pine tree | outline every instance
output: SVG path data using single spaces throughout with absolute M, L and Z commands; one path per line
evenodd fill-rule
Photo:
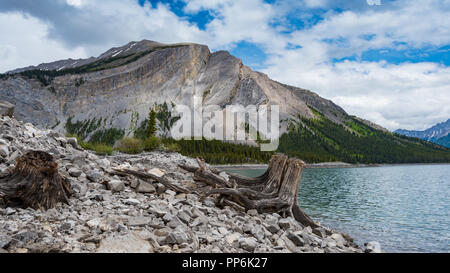
M 148 134 L 148 137 L 153 136 L 155 136 L 156 132 L 156 113 L 153 108 L 150 112 L 149 115 L 149 121 L 147 130 Z

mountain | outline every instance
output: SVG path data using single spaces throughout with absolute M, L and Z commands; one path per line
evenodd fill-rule
M 416 131 L 400 129 L 396 130 L 395 133 L 412 137 L 420 138 L 421 139 L 436 143 L 443 146 L 450 148 L 450 118 L 447 121 L 437 124 L 428 129 L 421 131 Z
M 279 151 L 299 156 L 310 162 L 337 160 L 352 162 L 433 162 L 450 161 L 449 150 L 423 141 L 394 135 L 376 124 L 347 114 L 341 107 L 311 91 L 273 81 L 267 75 L 252 70 L 243 64 L 241 60 L 224 51 L 211 52 L 207 46 L 193 43 L 166 44 L 144 40 L 139 42 L 131 42 L 123 46 L 113 48 L 97 57 L 76 60 L 70 59 L 16 69 L 0 75 L 0 98 L 16 105 L 15 115 L 18 120 L 32 123 L 41 128 L 51 128 L 60 132 L 73 134 L 86 141 L 111 144 L 125 136 L 141 136 L 145 134 L 150 108 L 156 108 L 160 132 L 163 136 L 169 131 L 176 117 L 172 117 L 170 109 L 173 104 L 191 105 L 192 96 L 201 97 L 203 108 L 216 104 L 223 109 L 226 105 L 237 104 L 244 105 L 280 105 L 280 129 L 282 133 Z M 236 149 L 227 145 L 226 152 L 232 155 Z M 183 143 L 183 147 L 188 151 L 190 143 Z M 205 154 L 212 147 L 205 145 Z M 244 149 L 242 153 L 256 155 Z M 247 144 L 258 144 L 248 140 Z

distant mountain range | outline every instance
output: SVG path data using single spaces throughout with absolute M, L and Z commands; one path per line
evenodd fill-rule
M 414 137 L 429 141 L 446 147 L 450 148 L 450 118 L 445 122 L 439 123 L 426 130 L 420 131 L 409 130 L 399 129 L 393 132 L 400 134 L 412 137 Z
M 171 117 L 171 104 L 191 105 L 193 96 L 201 97 L 204 110 L 211 106 L 218 106 L 223 110 L 228 105 L 239 104 L 245 106 L 280 105 L 280 143 L 278 151 L 301 158 L 308 162 L 338 161 L 368 163 L 450 162 L 450 149 L 418 139 L 391 133 L 380 126 L 355 116 L 348 115 L 341 107 L 311 91 L 277 82 L 262 73 L 254 71 L 226 51 L 211 52 L 206 45 L 187 43 L 163 44 L 146 39 L 110 49 L 99 56 L 86 59 L 69 59 L 16 69 L 0 75 L 0 99 L 15 104 L 15 117 L 24 122 L 30 122 L 41 128 L 50 128 L 60 132 L 77 136 L 84 141 L 112 145 L 125 136 L 137 137 L 147 129 L 150 109 L 156 110 L 160 136 L 171 130 L 175 116 Z M 237 163 L 234 157 L 237 147 L 229 148 L 229 153 L 217 151 L 219 143 L 206 143 L 203 150 L 197 142 L 187 144 L 181 148 L 192 148 L 192 153 L 209 153 L 215 157 L 220 156 L 222 162 Z M 247 158 L 256 158 L 255 154 L 247 153 Z M 250 146 L 258 143 L 247 141 Z M 250 125 L 243 123 L 242 128 Z M 220 123 L 215 130 L 221 129 Z

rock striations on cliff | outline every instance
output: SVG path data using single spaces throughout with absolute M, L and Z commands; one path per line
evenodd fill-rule
M 300 117 L 309 118 L 315 117 L 311 107 L 320 111 L 332 121 L 341 124 L 347 115 L 342 108 L 310 91 L 285 85 L 272 80 L 265 74 L 253 71 L 239 60 L 225 51 L 212 52 L 204 45 L 187 43 L 168 45 L 146 40 L 138 42 L 132 42 L 124 46 L 111 49 L 96 58 L 74 60 L 70 59 L 13 70 L 0 77 L 0 98 L 16 105 L 16 115 L 17 119 L 34 124 L 41 128 L 53 128 L 60 132 L 65 132 L 65 125 L 70 117 L 72 122 L 94 120 L 101 120 L 96 129 L 116 128 L 124 130 L 127 134 L 136 129 L 148 115 L 150 107 L 161 103 L 191 105 L 193 95 L 201 98 L 204 106 L 215 105 L 222 107 L 230 104 L 251 105 L 280 105 L 281 130 L 285 130 L 287 119 Z

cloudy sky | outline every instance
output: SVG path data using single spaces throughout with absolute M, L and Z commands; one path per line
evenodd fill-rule
M 174 0 L 170 1 L 122 0 L 0 0 L 0 72 L 5 72 L 12 69 L 67 58 L 81 58 L 97 56 L 111 47 L 123 45 L 131 41 L 146 39 L 167 43 L 180 42 L 193 42 L 207 44 L 212 51 L 228 50 L 253 69 L 264 72 L 275 80 L 311 90 L 343 107 L 347 112 L 370 120 L 390 129 L 423 129 L 450 118 L 450 0 L 244 0 Z

